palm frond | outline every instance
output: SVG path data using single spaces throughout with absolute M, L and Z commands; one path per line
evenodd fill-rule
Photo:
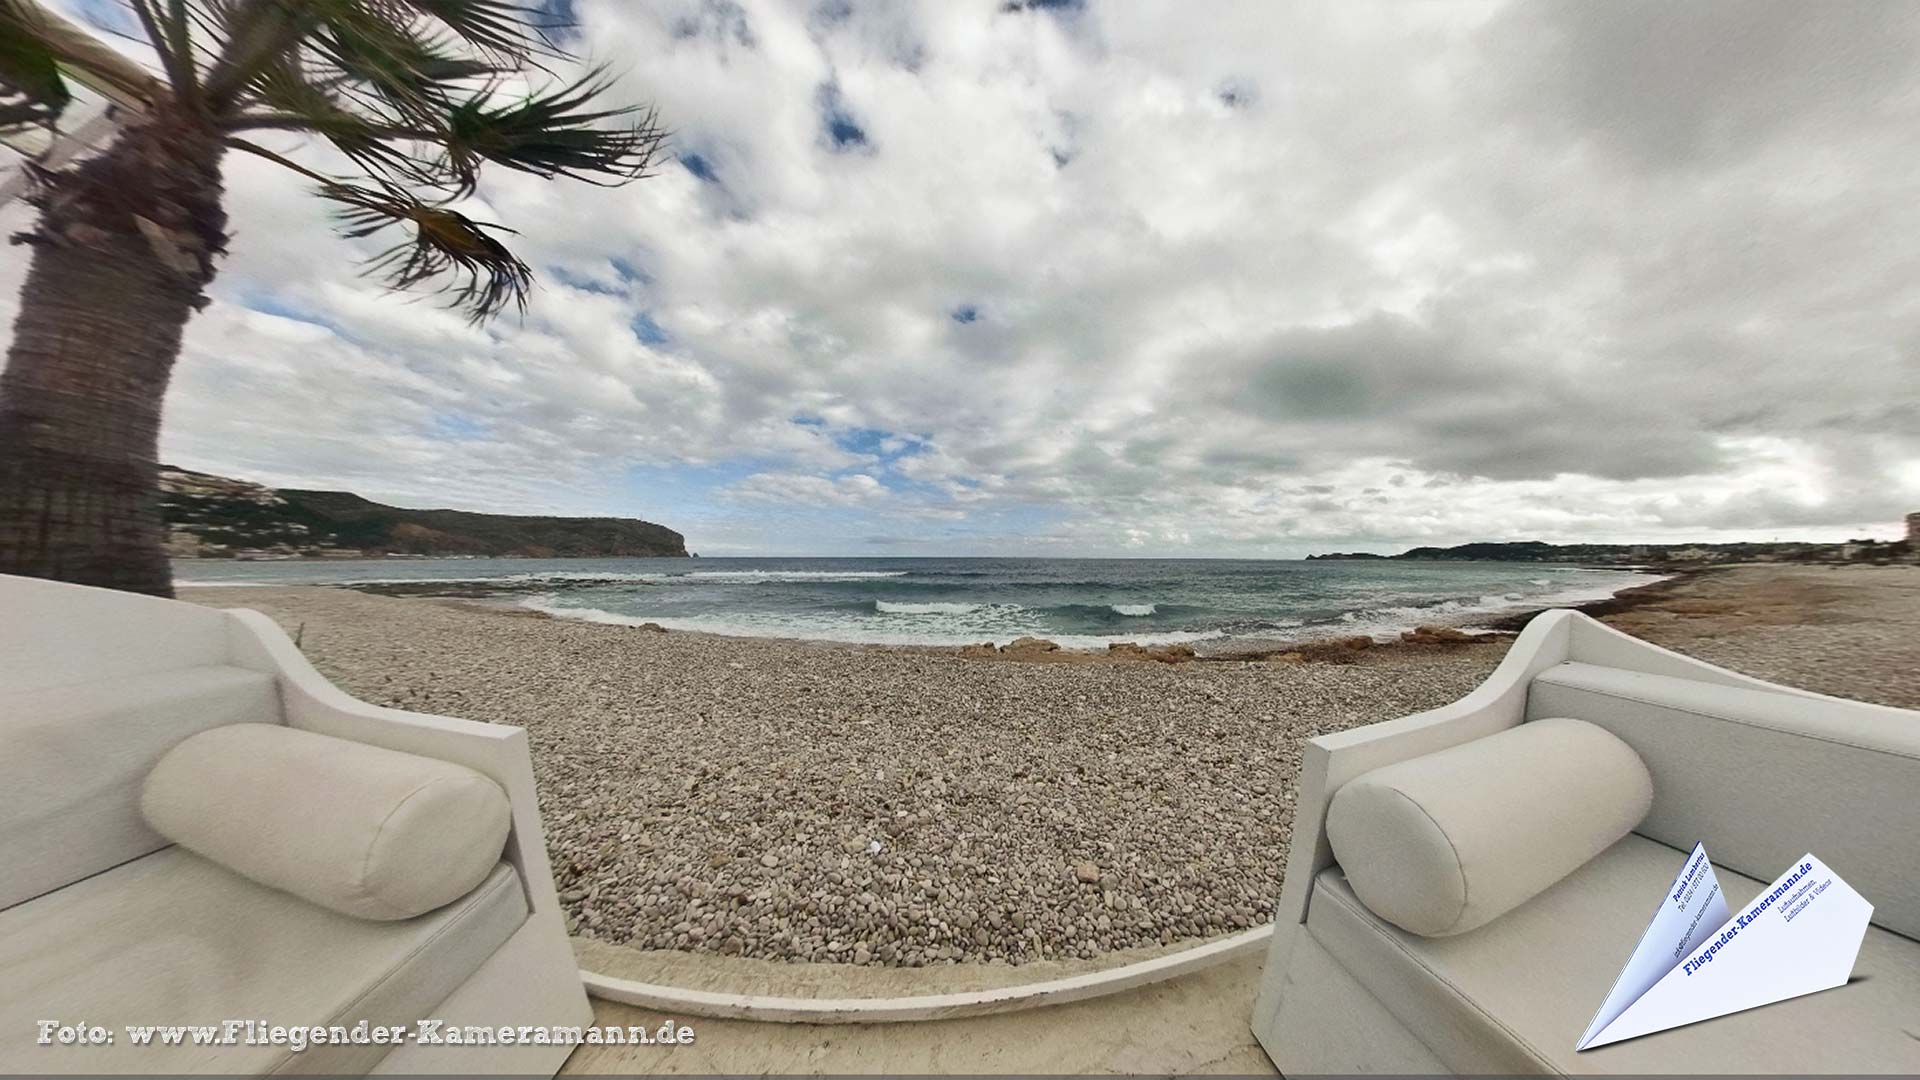
M 147 43 L 154 51 L 176 96 L 189 100 L 198 95 L 197 72 L 193 61 L 194 47 L 191 38 L 190 21 L 186 14 L 183 0 L 175 3 L 173 11 L 164 14 L 148 0 L 125 0 L 146 34 Z
M 387 180 L 432 184 L 436 179 L 425 165 L 390 142 L 378 119 L 342 106 L 336 95 L 311 82 L 292 61 L 266 68 L 255 82 L 252 101 L 265 111 L 239 114 L 227 126 L 231 129 L 263 127 L 310 132 L 326 139 L 369 174 Z
M 458 55 L 447 43 L 406 22 L 393 20 L 369 4 L 350 2 L 328 4 L 320 26 L 306 39 L 306 47 L 327 65 L 343 74 L 342 88 L 365 108 L 397 117 L 415 126 L 437 123 L 451 103 L 450 84 L 495 76 L 503 69 L 486 60 Z
M 0 134 L 35 126 L 51 128 L 71 100 L 71 95 L 60 73 L 54 52 L 30 33 L 23 19 L 8 0 L 0 0 Z
M 40 7 L 51 0 L 0 0 L 0 126 L 47 120 L 65 104 L 64 74 L 135 108 L 156 109 L 216 131 L 225 145 L 271 160 L 319 185 L 319 194 L 340 204 L 341 230 L 352 239 L 392 230 L 406 237 L 372 258 L 366 268 L 400 290 L 437 285 L 476 322 L 512 306 L 524 310 L 533 274 L 501 241 L 512 230 L 471 219 L 448 204 L 475 191 L 483 166 L 494 165 L 548 179 L 563 177 L 608 186 L 647 176 L 667 137 L 652 108 L 609 105 L 613 81 L 602 67 L 580 72 L 555 34 L 564 28 L 551 0 L 126 0 L 167 72 L 164 80 Z M 351 162 L 351 176 L 333 175 L 338 165 L 316 168 L 240 137 L 251 129 L 318 135 Z M 32 34 L 11 32 L 22 19 L 33 19 Z
M 541 9 L 495 0 L 406 0 L 409 7 L 437 21 L 472 47 L 489 54 L 512 59 L 518 65 L 529 64 L 536 55 L 560 59 L 561 54 L 548 37 L 548 30 L 560 28 Z
M 366 272 L 382 276 L 395 289 L 413 289 L 439 278 L 449 278 L 438 289 L 451 295 L 449 306 L 464 309 L 472 322 L 479 322 L 503 310 L 510 302 L 523 313 L 533 276 L 530 268 L 495 238 L 493 232 L 513 232 L 504 227 L 476 222 L 446 207 L 426 204 L 404 191 L 389 186 L 369 187 L 335 184 L 322 187 L 320 194 L 341 204 L 342 233 L 350 238 L 365 238 L 392 228 L 408 228 L 413 234 L 369 260 Z
M 497 94 L 482 94 L 455 107 L 448 118 L 445 145 L 450 166 L 460 192 L 471 191 L 482 160 L 545 178 L 564 177 L 607 186 L 643 177 L 656 161 L 666 136 L 653 109 L 595 109 L 594 102 L 609 90 L 612 80 L 598 67 L 576 82 L 509 104 L 494 105 Z M 600 126 L 608 121 L 623 121 L 625 126 L 614 128 Z
M 30 0 L 0 0 L 0 93 L 16 117 L 33 116 L 38 123 L 54 120 L 70 100 L 67 83 L 70 79 L 90 86 L 120 104 L 143 105 L 163 97 L 167 88 L 164 83 L 78 25 Z

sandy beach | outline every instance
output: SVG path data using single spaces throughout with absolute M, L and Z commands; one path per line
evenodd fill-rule
M 1435 706 L 1464 694 L 1497 663 L 1504 644 L 1371 648 L 1348 662 L 1028 663 L 976 660 L 949 652 L 664 633 L 519 615 L 456 600 L 383 597 L 327 587 L 183 589 L 196 602 L 261 609 L 287 627 L 321 671 L 366 701 L 528 728 L 556 875 L 575 933 L 600 948 L 663 949 L 756 959 L 894 967 L 1087 960 L 1219 935 L 1263 922 L 1282 882 L 1300 741 Z M 1920 705 L 1920 568 L 1762 567 L 1721 568 L 1661 583 L 1601 607 L 1607 620 L 1648 640 L 1768 679 L 1889 705 Z

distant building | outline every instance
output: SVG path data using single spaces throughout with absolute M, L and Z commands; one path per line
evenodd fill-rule
M 1913 545 L 1916 549 L 1920 551 L 1920 511 L 1907 514 L 1905 519 L 1906 529 L 1906 540 L 1909 545 Z

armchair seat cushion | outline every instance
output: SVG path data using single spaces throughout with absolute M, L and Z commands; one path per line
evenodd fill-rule
M 416 1024 L 474 973 L 527 920 L 528 910 L 518 876 L 502 862 L 465 898 L 412 919 L 378 922 L 346 916 L 256 883 L 174 845 L 0 913 L 0 1030 L 6 1033 L 0 1071 L 34 1073 L 361 1073 L 377 1064 L 392 1047 L 372 1044 L 311 1046 L 297 1053 L 285 1045 L 135 1045 L 121 1025 L 217 1025 L 228 1019 L 261 1019 L 276 1025 Z M 102 1025 L 116 1035 L 112 1046 L 37 1046 L 34 1040 L 41 1020 Z
M 1635 834 L 1629 835 L 1533 899 L 1472 932 L 1430 939 L 1406 932 L 1373 914 L 1355 895 L 1337 865 L 1316 877 L 1306 930 L 1393 1015 L 1455 1072 L 1513 1074 L 1548 1072 L 1574 1074 L 1920 1072 L 1920 943 L 1871 925 L 1856 963 L 1854 981 L 1843 987 L 1579 1053 L 1572 1048 L 1603 999 L 1685 858 L 1685 853 Z M 1737 910 L 1761 891 L 1765 883 L 1716 867 L 1730 907 Z

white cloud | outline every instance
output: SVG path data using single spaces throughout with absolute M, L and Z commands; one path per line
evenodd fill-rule
M 758 473 L 749 476 L 728 487 L 723 493 L 727 497 L 750 501 L 799 504 L 810 506 L 864 506 L 884 501 L 889 494 L 884 486 L 871 475 L 857 473 L 836 478 L 796 473 Z
M 192 325 L 170 407 L 164 452 L 178 463 L 280 483 L 352 487 L 371 497 L 499 510 L 657 513 L 630 474 L 727 466 L 740 477 L 677 509 L 696 549 L 793 550 L 779 515 L 812 506 L 835 512 L 806 533 L 815 550 L 865 553 L 877 533 L 902 550 L 1267 554 L 1487 538 L 1723 537 L 1892 530 L 1920 476 L 1919 313 L 1909 251 L 1920 217 L 1907 177 L 1920 150 L 1915 10 L 1892 5 L 1808 15 L 1802 6 L 1458 5 L 1217 6 L 1204 21 L 1172 6 L 1091 3 L 1069 16 L 954 3 L 851 4 L 844 20 L 813 4 L 580 2 L 586 52 L 625 67 L 621 93 L 658 104 L 688 164 L 617 191 L 496 174 L 482 187 L 483 217 L 513 226 L 542 283 L 528 316 L 476 329 L 428 300 L 409 303 L 356 276 L 358 250 L 331 236 L 324 207 L 268 164 L 238 157 L 227 168 L 235 239 L 211 308 Z M 825 106 L 860 136 L 836 147 Z M 9 315 L 20 259 L 0 268 Z

